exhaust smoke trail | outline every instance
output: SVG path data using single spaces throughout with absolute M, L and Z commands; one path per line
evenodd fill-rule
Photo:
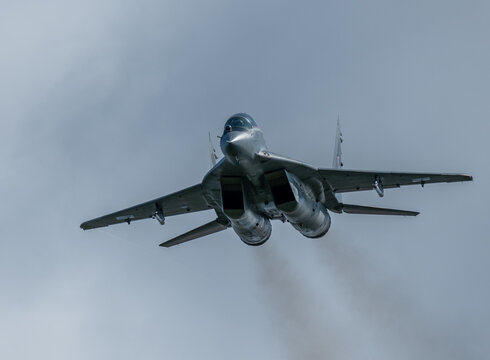
M 463 338 L 465 333 L 458 327 L 431 322 L 431 315 L 425 313 L 405 294 L 401 293 L 396 279 L 389 279 L 374 266 L 369 260 L 337 240 L 330 240 L 324 243 L 318 253 L 321 257 L 322 263 L 327 266 L 335 281 L 339 282 L 347 294 L 349 301 L 369 322 L 380 330 L 386 339 L 384 342 L 394 349 L 398 355 L 406 354 L 407 358 L 453 359 L 463 359 L 472 358 L 467 343 Z
M 332 319 L 322 320 L 326 305 L 320 309 L 315 307 L 315 296 L 308 291 L 303 280 L 298 277 L 288 261 L 282 257 L 270 246 L 259 247 L 253 256 L 256 258 L 259 281 L 266 299 L 266 303 L 270 310 L 272 322 L 278 333 L 287 353 L 291 359 L 346 359 L 346 348 L 339 338 L 339 328 L 332 328 Z

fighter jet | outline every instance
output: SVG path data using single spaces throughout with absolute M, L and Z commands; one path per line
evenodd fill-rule
M 329 211 L 335 213 L 416 216 L 419 212 L 357 205 L 342 203 L 341 193 L 374 190 L 380 197 L 384 197 L 384 190 L 409 185 L 423 185 L 432 183 L 472 181 L 472 176 L 461 174 L 414 173 L 347 170 L 343 169 L 341 145 L 343 140 L 338 120 L 334 151 L 333 167 L 328 169 L 317 168 L 296 160 L 273 153 L 267 148 L 262 131 L 250 115 L 238 112 L 226 121 L 220 143 L 224 157 L 218 161 L 218 157 L 210 139 L 210 148 L 212 167 L 200 183 L 177 192 L 82 223 L 81 228 L 85 230 L 150 218 L 155 219 L 163 226 L 166 217 L 213 209 L 218 218 L 208 223 L 160 244 L 166 248 L 231 228 L 245 244 L 255 246 L 264 244 L 271 236 L 271 220 L 289 222 L 299 233 L 308 238 L 320 238 L 328 232 L 331 222 Z

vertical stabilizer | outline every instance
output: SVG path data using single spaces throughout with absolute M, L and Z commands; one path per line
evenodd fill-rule
M 343 141 L 340 126 L 340 121 L 338 116 L 337 123 L 337 127 L 335 143 L 334 151 L 333 166 L 334 169 L 339 169 L 343 167 L 342 158 L 342 154 L 341 145 Z
M 211 164 L 213 168 L 216 164 L 218 158 L 216 154 L 216 151 L 212 143 L 210 133 L 208 133 L 209 137 L 210 154 Z
M 341 169 L 343 166 L 341 145 L 343 141 L 342 137 L 342 133 L 340 127 L 340 120 L 338 115 L 337 122 L 337 126 L 335 142 L 334 147 L 333 168 L 336 169 Z M 337 199 L 341 202 L 341 196 L 340 194 L 336 194 Z

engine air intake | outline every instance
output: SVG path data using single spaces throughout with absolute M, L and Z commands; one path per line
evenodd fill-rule
M 285 170 L 279 170 L 265 175 L 268 182 L 270 186 L 274 201 L 277 206 L 287 203 L 297 201 L 291 187 L 290 182 L 288 178 Z
M 223 209 L 226 215 L 232 218 L 237 218 L 243 215 L 245 209 L 244 204 L 242 181 L 240 177 L 222 177 L 221 180 L 221 189 Z

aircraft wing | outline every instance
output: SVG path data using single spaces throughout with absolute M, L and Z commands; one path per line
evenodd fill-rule
M 120 223 L 156 217 L 161 217 L 161 223 L 163 223 L 165 217 L 210 209 L 211 208 L 206 201 L 202 193 L 201 184 L 198 184 L 166 196 L 161 197 L 135 206 L 84 222 L 79 226 L 85 230 L 97 228 Z
M 278 170 L 282 168 L 292 172 L 302 180 L 309 183 L 310 187 L 316 187 L 316 194 L 320 195 L 320 189 L 324 192 L 324 203 L 330 211 L 342 212 L 342 205 L 334 195 L 336 193 L 350 192 L 375 189 L 375 180 L 381 183 L 382 189 L 395 188 L 407 185 L 423 185 L 431 183 L 473 181 L 472 176 L 461 174 L 419 173 L 360 171 L 339 169 L 318 169 L 299 161 L 268 152 L 262 152 L 257 155 L 263 164 L 267 172 Z M 347 210 L 353 213 L 361 210 L 352 208 L 352 206 Z M 318 181 L 324 185 L 320 188 L 317 187 Z M 369 213 L 381 213 L 369 210 Z M 367 209 L 363 209 L 364 213 L 367 213 Z
M 472 181 L 472 177 L 468 175 L 460 174 L 419 173 L 387 172 L 365 171 L 359 171 L 336 169 L 319 169 L 318 172 L 323 179 L 330 184 L 333 192 L 338 193 L 359 191 L 366 190 L 372 190 L 374 187 L 374 182 L 379 178 L 384 189 L 391 188 L 395 188 L 407 185 L 421 185 L 433 183 Z

